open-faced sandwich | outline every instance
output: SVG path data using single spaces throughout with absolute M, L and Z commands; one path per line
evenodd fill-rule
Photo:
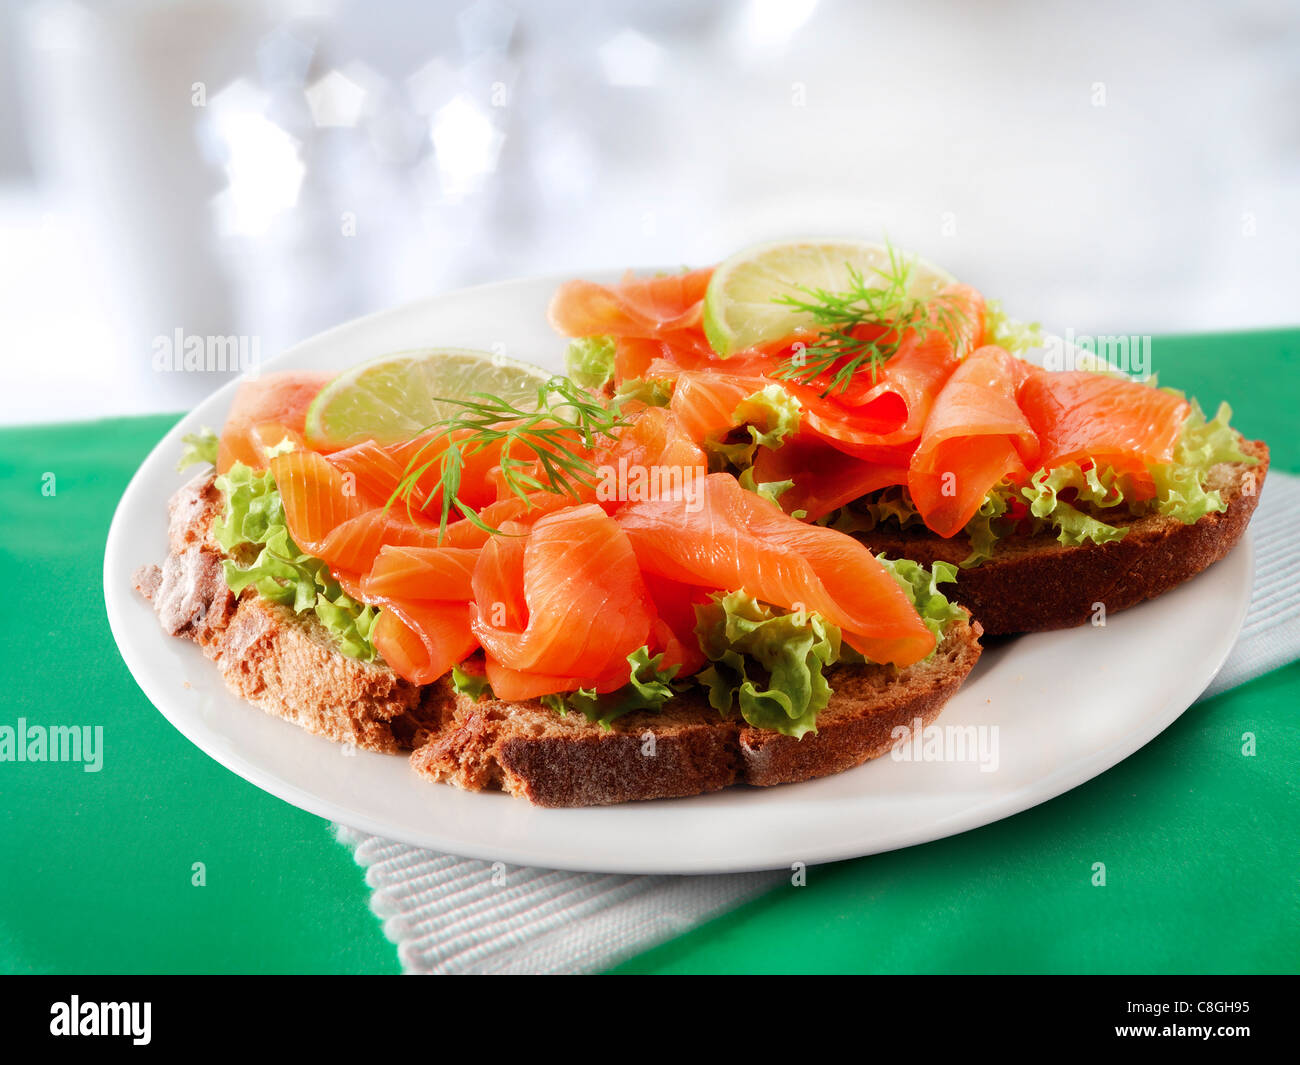
M 1097 352 L 1075 350 L 1007 317 L 977 291 L 922 260 L 900 256 L 885 246 L 839 241 L 814 241 L 752 248 L 711 269 L 605 287 L 578 280 L 562 287 L 551 308 L 557 329 L 579 339 L 570 351 L 574 372 L 588 384 L 622 395 L 671 390 L 670 408 L 710 453 L 714 469 L 726 469 L 797 519 L 850 533 L 881 554 L 957 566 L 961 574 L 949 596 L 967 607 L 988 635 L 1076 626 L 1163 593 L 1220 559 L 1237 543 L 1254 511 L 1268 466 L 1268 448 L 1231 428 L 1226 403 L 1208 420 L 1197 402 L 1157 383 L 1124 344 L 1118 368 Z M 1057 367 L 1049 370 L 1018 356 L 1036 351 Z
M 940 590 L 953 569 L 882 558 L 845 533 L 798 521 L 727 473 L 709 473 L 708 455 L 670 408 L 630 397 L 598 399 L 569 380 L 464 352 L 433 352 L 379 360 L 327 383 L 316 374 L 271 373 L 242 385 L 222 434 L 191 437 L 184 461 L 214 464 L 178 491 L 171 504 L 169 557 L 136 577 L 169 633 L 196 641 L 238 695 L 313 732 L 378 751 L 409 751 L 417 773 L 469 789 L 502 789 L 545 806 L 573 806 L 698 794 L 741 782 L 769 786 L 840 772 L 891 749 L 897 728 L 931 722 L 979 658 L 978 626 Z M 456 378 L 483 387 L 482 394 L 453 400 Z
M 398 354 L 334 375 L 286 372 L 245 381 L 221 433 L 191 436 L 183 464 L 211 464 L 172 499 L 168 558 L 136 576 L 168 632 L 196 641 L 238 695 L 313 732 L 373 750 L 408 753 L 416 773 L 472 790 L 501 789 L 545 806 L 575 806 L 697 794 L 739 783 L 774 785 L 836 773 L 889 751 L 902 727 L 931 722 L 977 662 L 981 627 L 1007 633 L 1070 624 L 1163 591 L 1219 558 L 1239 536 L 1257 497 L 1268 454 L 1175 393 L 1106 372 L 1046 372 L 1015 356 L 1023 338 L 971 288 L 874 244 L 815 242 L 765 247 L 708 270 L 560 287 L 550 317 L 570 342 L 567 377 L 482 353 L 450 349 Z

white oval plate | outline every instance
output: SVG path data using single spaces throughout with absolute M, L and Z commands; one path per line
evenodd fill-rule
M 182 434 L 222 424 L 236 385 L 233 381 L 200 405 L 161 440 L 132 480 L 115 514 L 105 550 L 105 593 L 109 622 L 124 659 L 145 694 L 172 724 L 204 752 L 257 786 L 305 810 L 371 833 L 460 856 L 553 868 L 630 873 L 700 873 L 780 868 L 850 858 L 926 842 L 993 822 L 1059 795 L 1117 764 L 1169 726 L 1201 693 L 1225 660 L 1247 611 L 1254 565 L 1248 541 L 1208 571 L 1163 597 L 1110 617 L 1105 626 L 1031 635 L 992 645 L 937 722 L 984 741 L 983 758 L 966 761 L 896 760 L 888 756 L 831 778 L 767 789 L 740 787 L 694 798 L 571 810 L 540 809 L 498 793 L 467 793 L 418 779 L 402 756 L 352 752 L 265 713 L 231 695 L 196 645 L 164 635 L 150 607 L 131 588 L 134 569 L 165 557 L 167 499 L 185 479 L 174 471 Z M 559 279 L 541 278 L 462 290 L 342 325 L 269 360 L 264 369 L 341 369 L 387 352 L 434 344 L 486 348 L 559 370 L 565 342 L 548 327 L 544 311 Z

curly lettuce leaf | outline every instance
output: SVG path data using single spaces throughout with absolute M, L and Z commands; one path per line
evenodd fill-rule
M 1031 348 L 1042 346 L 1044 342 L 1044 337 L 1039 323 L 1026 323 L 1010 318 L 997 300 L 987 300 L 986 307 L 984 342 L 1000 347 L 1013 354 L 1020 354 Z
M 1005 517 L 1009 508 L 1009 497 L 1019 489 L 1004 480 L 990 492 L 964 529 L 970 540 L 971 552 L 960 564 L 961 568 L 969 568 L 992 557 L 997 541 L 1014 527 L 1014 522 L 1008 522 Z
M 816 614 L 780 613 L 739 590 L 728 594 L 715 594 L 710 603 L 696 606 L 696 632 L 701 648 L 711 664 L 696 676 L 708 690 L 710 705 L 726 716 L 737 706 L 744 720 L 754 727 L 766 728 L 797 738 L 816 730 L 816 715 L 828 705 L 832 692 L 823 671 L 840 658 L 840 630 Z
M 456 693 L 467 695 L 472 701 L 477 702 L 485 698 L 490 699 L 494 698 L 493 694 L 485 673 L 465 671 L 459 664 L 453 666 L 451 672 L 451 680 L 453 689 Z
M 565 358 L 567 375 L 576 383 L 583 387 L 598 391 L 604 388 L 613 379 L 616 349 L 616 342 L 610 335 L 573 339 L 568 346 Z
M 290 537 L 280 495 L 270 471 L 256 471 L 238 462 L 214 482 L 225 498 L 225 509 L 212 528 L 215 541 L 229 554 L 245 558 L 256 550 L 254 559 L 244 566 L 233 558 L 222 560 L 227 584 L 236 595 L 250 586 L 264 598 L 290 607 L 297 613 L 313 612 L 344 655 L 369 661 L 378 657 L 370 636 L 379 611 L 372 606 L 359 603 L 344 592 L 323 561 L 301 551 Z
M 859 501 L 836 509 L 816 519 L 813 523 L 849 534 L 871 531 L 878 527 L 874 517 L 862 508 L 862 502 Z
M 824 671 L 837 663 L 866 663 L 866 659 L 843 641 L 840 629 L 817 613 L 783 611 L 761 602 L 741 590 L 714 594 L 709 603 L 696 606 L 696 637 L 710 664 L 694 678 L 707 689 L 710 705 L 726 716 L 736 709 L 748 724 L 798 738 L 816 730 L 816 715 L 828 705 L 833 692 Z M 880 554 L 878 559 L 902 589 L 939 644 L 951 622 L 965 615 L 963 610 L 947 598 L 937 585 L 956 580 L 956 567 L 938 561 L 929 569 L 908 559 L 891 560 Z
M 1057 531 L 1057 538 L 1062 544 L 1104 543 L 1123 538 L 1129 527 L 1102 522 L 1076 504 L 1108 509 L 1133 517 L 1155 513 L 1175 518 L 1190 525 L 1208 514 L 1227 509 L 1220 493 L 1207 487 L 1210 470 L 1219 463 L 1234 462 L 1253 465 L 1258 461 L 1241 450 L 1238 434 L 1230 427 L 1231 409 L 1226 403 L 1220 405 L 1214 419 L 1208 420 L 1199 404 L 1193 398 L 1170 463 L 1149 468 L 1157 492 L 1153 500 L 1134 500 L 1130 480 L 1112 469 L 1082 468 L 1076 463 L 1036 472 L 1018 493 L 1028 505 L 1034 533 L 1050 526 Z M 992 491 L 966 529 L 972 541 L 972 554 L 961 564 L 966 567 L 990 557 L 998 538 L 1011 532 L 1017 523 L 1000 520 L 1006 509 L 1008 486 L 1004 484 Z M 1070 501 L 1058 497 L 1067 489 L 1073 493 Z
M 676 693 L 672 682 L 679 668 L 675 666 L 661 668 L 663 653 L 650 656 L 647 646 L 628 655 L 629 679 L 627 684 L 612 692 L 600 694 L 591 689 L 580 689 L 569 694 L 544 697 L 543 702 L 561 714 L 571 709 L 581 712 L 592 722 L 608 729 L 615 720 L 634 711 L 658 711 Z
M 936 646 L 943 638 L 949 623 L 965 616 L 965 611 L 950 599 L 937 587 L 941 583 L 954 583 L 957 579 L 957 568 L 947 563 L 937 560 L 928 568 L 914 561 L 903 558 L 891 561 L 882 554 L 876 557 L 894 579 L 908 595 L 919 616 L 936 640 Z
M 1128 527 L 1117 527 L 1098 520 L 1069 502 L 1059 498 L 1059 493 L 1067 489 L 1074 489 L 1076 501 L 1108 508 L 1124 503 L 1125 495 L 1119 479 L 1111 469 L 1100 473 L 1092 468 L 1084 470 L 1075 462 L 1048 471 L 1040 470 L 1031 476 L 1030 483 L 1020 491 L 1029 506 L 1030 514 L 1035 518 L 1044 519 L 1056 529 L 1058 542 L 1068 546 L 1077 546 L 1090 541 L 1099 545 L 1121 539 L 1129 532 Z
M 1159 513 L 1176 518 L 1186 524 L 1192 524 L 1209 513 L 1223 511 L 1227 507 L 1219 491 L 1206 489 L 1209 469 L 1220 463 L 1231 462 L 1255 465 L 1258 460 L 1242 451 L 1238 442 L 1238 436 L 1230 427 L 1231 409 L 1227 403 L 1221 403 L 1214 419 L 1208 421 L 1198 402 L 1194 400 L 1170 464 L 1152 467 L 1151 472 L 1156 485 L 1156 508 Z
M 923 524 L 923 520 L 913 501 L 907 485 L 893 485 L 873 492 L 818 519 L 816 523 L 847 533 L 870 531 L 880 528 L 895 528 L 903 530 L 913 526 Z
M 625 381 L 615 390 L 614 403 L 619 406 L 631 402 L 639 402 L 649 406 L 666 407 L 671 401 L 673 390 L 673 381 L 668 378 L 655 378 L 651 379 L 633 379 Z
M 216 465 L 218 452 L 218 436 L 213 430 L 205 426 L 199 433 L 186 434 L 182 438 L 184 448 L 176 467 L 179 473 L 196 464 Z
M 802 413 L 800 402 L 779 384 L 770 384 L 740 401 L 733 415 L 748 438 L 732 442 L 725 440 L 709 440 L 704 443 L 705 448 L 735 470 L 745 470 L 751 466 L 758 448 L 765 447 L 774 450 L 780 447 L 788 436 L 797 431 Z
M 214 539 L 229 555 L 242 545 L 261 545 L 267 542 L 273 528 L 287 527 L 281 497 L 270 471 L 257 471 L 241 463 L 236 463 L 226 473 L 216 477 L 215 484 L 225 500 L 225 508 L 213 527 Z
M 917 524 L 922 524 L 923 520 L 912 499 L 909 488 L 905 485 L 895 485 L 886 487 L 858 504 L 859 509 L 871 519 L 876 527 L 893 524 L 902 530 Z
M 1127 536 L 1128 527 L 1119 528 L 1095 518 L 1057 496 L 1066 489 L 1074 489 L 1080 502 L 1094 502 L 1103 507 L 1117 506 L 1123 502 L 1123 493 L 1116 485 L 1113 491 L 1100 481 L 1095 469 L 1081 469 L 1076 462 L 1049 471 L 1041 468 L 1021 491 L 1033 517 L 1046 520 L 1057 532 L 1057 541 L 1072 548 L 1091 541 L 1095 544 L 1106 544 Z
M 792 489 L 794 485 L 793 479 L 770 482 L 758 482 L 755 477 L 753 468 L 751 467 L 742 471 L 737 479 L 741 487 L 760 496 L 779 506 L 779 498 L 783 493 Z M 802 512 L 796 511 L 792 516 L 799 517 Z

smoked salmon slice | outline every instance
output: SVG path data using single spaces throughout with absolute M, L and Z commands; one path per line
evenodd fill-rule
M 679 667 L 677 676 L 684 677 L 693 674 L 705 665 L 706 657 L 700 649 L 695 630 L 697 619 L 695 607 L 709 602 L 709 591 L 700 587 L 651 574 L 643 573 L 643 580 L 650 595 L 658 616 L 651 645 L 654 652 L 662 651 L 664 656 L 659 668 Z
M 857 372 L 846 389 L 827 391 L 832 383 L 829 372 L 806 384 L 796 382 L 790 391 L 805 405 L 807 428 L 844 452 L 870 458 L 871 448 L 898 446 L 918 439 L 936 396 L 964 356 L 983 337 L 985 309 L 982 297 L 968 286 L 949 286 L 934 299 L 942 306 L 945 327 L 903 337 L 895 354 L 878 367 L 874 380 L 869 372 Z
M 386 545 L 381 548 L 369 573 L 360 583 L 366 598 L 397 597 L 421 600 L 454 600 L 468 603 L 473 598 L 472 577 L 479 555 L 479 550 L 462 548 Z
M 613 474 L 621 463 L 626 467 L 639 467 L 644 470 L 663 469 L 678 471 L 680 477 L 702 475 L 707 465 L 707 458 L 702 448 L 684 432 L 678 418 L 666 408 L 646 407 L 630 416 L 629 424 L 618 431 L 617 438 L 598 451 L 594 457 L 598 479 Z
M 684 273 L 648 278 L 636 278 L 630 275 L 613 287 L 580 280 L 563 283 L 555 295 L 549 309 L 550 322 L 560 332 L 569 336 L 655 337 L 697 327 L 701 320 L 703 299 L 713 270 L 709 267 Z
M 1016 393 L 1021 374 L 1010 355 L 998 347 L 986 346 L 973 353 L 954 371 L 934 401 L 919 444 L 911 460 L 907 481 L 915 505 L 929 528 L 943 537 L 953 536 L 963 528 L 980 507 L 990 490 L 1004 478 L 1022 483 L 1036 465 L 1040 449 L 1036 433 L 1017 404 Z
M 625 661 L 616 669 L 601 677 L 587 678 L 561 676 L 515 670 L 501 664 L 490 657 L 485 658 L 485 674 L 494 697 L 501 700 L 520 702 L 539 698 L 545 695 L 573 692 L 579 689 L 589 689 L 601 694 L 617 690 L 627 684 L 629 679 L 629 667 Z
M 701 442 L 711 439 L 719 439 L 741 423 L 735 412 L 743 401 L 773 382 L 762 377 L 737 375 L 712 371 L 684 371 L 677 376 L 670 407 L 683 431 L 694 440 Z
M 595 490 L 582 486 L 575 486 L 578 491 L 578 500 L 569 494 L 544 491 L 528 492 L 524 498 L 512 495 L 484 507 L 477 512 L 481 522 L 494 529 L 504 529 L 509 523 L 522 523 L 525 528 L 545 515 L 573 506 L 577 503 L 595 500 Z M 481 548 L 494 539 L 493 534 L 472 521 L 463 518 L 448 524 L 441 546 L 469 548 Z
M 475 651 L 477 644 L 470 626 L 470 605 L 465 602 L 418 602 L 402 600 L 385 600 L 371 632 L 372 642 L 386 663 L 400 676 L 416 684 L 427 684 L 436 680 Z
M 866 547 L 846 534 L 795 520 L 770 502 L 744 489 L 728 474 L 712 474 L 705 479 L 702 506 L 692 510 L 672 501 L 633 502 L 618 512 L 617 522 L 626 531 L 642 569 L 657 576 L 718 591 L 744 590 L 759 600 L 785 609 L 815 611 L 840 628 L 851 645 L 875 662 L 891 662 L 902 667 L 918 662 L 934 649 L 935 641 L 896 582 Z
M 291 538 L 304 550 L 333 564 L 322 552 L 322 543 L 336 527 L 360 515 L 375 504 L 355 488 L 341 472 L 316 452 L 298 450 L 279 455 L 271 460 L 269 468 L 280 493 Z M 358 573 L 364 568 L 339 562 L 340 568 Z
M 627 534 L 598 506 L 586 503 L 544 516 L 531 527 L 521 551 L 517 542 L 504 544 L 498 536 L 481 553 L 482 580 L 476 567 L 473 630 L 488 656 L 509 669 L 560 676 L 597 678 L 621 668 L 626 682 L 626 656 L 648 643 L 655 614 Z
M 415 547 L 432 549 L 439 546 L 438 527 L 433 523 L 409 520 L 400 504 L 389 508 L 376 506 L 338 524 L 327 533 L 312 552 L 335 568 L 352 573 L 369 573 L 384 547 Z
M 522 633 L 528 622 L 529 613 L 525 595 L 525 553 L 529 526 L 507 521 L 501 525 L 501 533 L 485 542 L 471 576 L 471 599 L 485 614 L 487 624 L 505 632 Z
M 762 448 L 757 451 L 753 466 L 753 478 L 758 484 L 791 480 L 793 485 L 778 496 L 777 502 L 786 513 L 804 512 L 801 520 L 814 521 L 869 493 L 885 487 L 906 483 L 912 447 L 882 448 L 867 459 L 844 454 L 811 433 L 801 432 L 786 440 L 779 449 Z
M 854 445 L 895 445 L 918 437 L 934 397 L 958 364 L 950 344 L 937 333 L 918 342 L 906 341 L 900 350 L 879 369 L 876 384 L 870 384 L 870 373 L 861 373 L 845 395 L 834 391 L 823 399 L 820 388 L 796 385 L 795 395 L 809 408 L 809 425 L 829 440 Z
M 236 461 L 257 469 L 266 468 L 264 446 L 278 444 L 287 432 L 300 441 L 304 431 L 307 409 L 314 398 L 334 375 L 330 373 L 284 371 L 261 375 L 240 385 L 219 439 L 217 465 L 217 473 L 225 473 Z
M 1108 466 L 1133 475 L 1138 483 L 1150 489 L 1149 466 L 1169 463 L 1190 407 L 1186 401 L 1170 392 L 1109 374 L 1080 371 L 1053 372 L 1039 371 L 1031 373 L 1020 388 L 1019 402 L 1041 444 L 1041 465 L 1047 469 L 1073 462 L 1093 462 L 1100 467 Z
M 403 478 L 404 464 L 388 450 L 374 441 L 365 441 L 330 454 L 327 458 L 331 465 L 352 476 L 357 487 L 375 498 L 386 501 L 391 497 Z M 412 501 L 412 506 L 418 506 L 424 497 L 417 494 Z
M 443 470 L 443 456 L 451 442 L 464 442 L 472 432 L 468 428 L 449 433 L 441 431 L 424 434 L 408 442 L 389 446 L 386 450 L 391 457 L 400 479 L 408 474 L 417 478 L 411 494 L 412 506 L 422 508 L 427 515 L 437 515 L 441 508 L 441 491 L 438 486 Z M 493 502 L 498 497 L 491 471 L 501 463 L 502 441 L 496 440 L 484 446 L 472 445 L 460 447 L 461 463 L 460 482 L 456 497 L 475 509 Z M 503 428 L 511 423 L 502 422 Z
M 697 369 L 706 367 L 717 358 L 700 330 L 691 329 L 677 331 L 654 337 L 618 337 L 616 341 L 614 371 L 614 384 L 619 385 L 631 380 L 669 376 L 682 369 Z

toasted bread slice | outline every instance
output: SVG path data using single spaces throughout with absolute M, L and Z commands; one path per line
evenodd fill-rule
M 447 727 L 412 755 L 411 764 L 421 775 L 472 790 L 498 788 L 542 806 L 584 806 L 693 795 L 741 783 L 764 786 L 797 782 L 841 772 L 888 752 L 897 741 L 891 734 L 897 726 L 912 726 L 916 718 L 931 723 L 980 657 L 979 627 L 964 620 L 953 623 L 935 656 L 905 670 L 880 665 L 835 667 L 826 676 L 834 692 L 829 706 L 817 716 L 817 732 L 798 739 L 722 717 L 697 690 L 683 693 L 662 711 L 627 714 L 606 729 L 573 712 L 562 717 L 538 702 L 473 701 L 460 695 Z
M 1189 525 L 1169 516 L 1153 515 L 1133 520 L 1124 539 L 1100 545 L 1062 546 L 1050 531 L 1034 537 L 1011 537 L 999 543 L 991 560 L 961 571 L 949 596 L 967 608 L 989 636 L 1073 627 L 1091 619 L 1101 603 L 1108 615 L 1166 592 L 1224 557 L 1241 537 L 1255 509 L 1269 465 L 1269 448 L 1261 441 L 1241 441 L 1242 451 L 1258 459 L 1258 464 L 1224 463 L 1211 468 L 1208 487 L 1219 491 L 1228 507 Z M 892 557 L 906 557 L 930 566 L 935 560 L 959 564 L 971 551 L 965 535 L 944 539 L 922 528 L 856 534 L 874 551 Z
M 218 667 L 228 687 L 243 698 L 314 733 L 368 749 L 391 752 L 409 749 L 425 735 L 427 721 L 438 714 L 420 688 L 402 679 L 382 663 L 369 663 L 341 655 L 315 617 L 298 615 L 247 590 L 239 599 L 230 593 L 223 574 L 221 549 L 212 538 L 211 527 L 223 504 L 211 474 L 198 476 L 179 490 L 169 504 L 169 555 L 161 566 L 147 566 L 135 575 L 136 586 L 152 603 L 166 632 L 193 640 Z
M 974 666 L 980 653 L 978 624 L 955 620 L 935 656 L 905 670 L 879 665 L 835 667 L 827 675 L 835 694 L 818 719 L 818 732 L 796 739 L 721 716 L 698 691 L 682 694 L 661 711 L 627 714 L 607 729 L 574 712 L 562 716 L 540 702 L 478 701 L 454 692 L 446 679 L 421 688 L 406 682 L 381 663 L 365 663 L 340 654 L 315 619 L 261 599 L 249 589 L 236 599 L 225 584 L 221 550 L 210 534 L 222 501 L 210 475 L 197 478 L 178 491 L 170 506 L 170 554 L 161 567 L 146 567 L 136 575 L 136 587 L 152 602 L 167 633 L 194 640 L 217 665 L 230 689 L 245 699 L 316 734 L 381 752 L 412 751 L 411 765 L 422 776 L 470 790 L 501 790 L 543 806 L 585 806 L 700 794 L 740 783 L 766 786 L 801 781 L 839 772 L 886 753 L 895 743 L 894 728 L 932 722 Z

